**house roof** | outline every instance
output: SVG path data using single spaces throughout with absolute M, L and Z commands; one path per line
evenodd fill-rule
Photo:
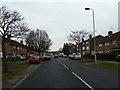
M 99 35 L 95 37 L 96 44 L 104 43 L 105 41 L 105 40 L 104 36 L 100 35 Z M 91 41 L 92 44 L 94 42 L 94 38 L 92 38 Z
M 109 42 L 113 41 L 120 40 L 120 31 L 118 32 L 117 32 L 113 34 L 105 36 L 99 35 L 95 37 L 96 43 L 97 45 L 101 43 Z M 94 39 L 93 37 L 91 40 L 91 43 L 93 43 Z
M 111 35 L 105 36 L 105 42 L 109 42 L 113 41 L 120 40 L 120 31 Z

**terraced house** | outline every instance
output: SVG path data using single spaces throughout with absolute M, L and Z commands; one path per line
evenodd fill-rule
M 120 32 L 113 33 L 112 31 L 109 31 L 107 36 L 105 36 L 99 35 L 95 37 L 96 45 L 96 53 L 109 53 L 114 52 L 112 53 L 116 52 L 120 53 Z M 79 47 L 83 48 L 79 51 L 84 55 L 89 54 L 91 54 L 93 55 L 94 53 L 94 37 L 93 39 L 91 35 L 89 39 L 84 41 L 83 39 L 82 46 Z
M 26 55 L 28 46 L 24 45 L 22 41 L 20 43 L 16 41 L 9 39 L 8 38 L 6 44 L 5 42 L 6 52 L 6 58 L 11 57 L 16 57 L 16 55 L 26 56 L 24 55 Z M 2 57 L 2 36 L 0 36 L 0 48 L 1 46 L 0 51 L 0 57 Z M 39 53 L 34 50 L 30 49 L 29 53 L 27 54 L 37 54 Z
M 103 37 L 100 41 L 97 41 L 97 43 L 96 47 L 97 53 L 107 53 L 116 52 L 120 53 L 120 32 L 114 33 L 113 35 L 112 31 L 109 31 L 107 36 Z

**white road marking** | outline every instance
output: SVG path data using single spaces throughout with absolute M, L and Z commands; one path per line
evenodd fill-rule
M 73 72 L 71 73 L 74 75 L 80 80 L 87 86 L 92 90 L 96 90 L 92 87 L 81 78 L 75 73 Z
M 60 61 L 57 62 L 61 63 L 66 69 L 69 69 L 67 66 Z
M 15 88 L 22 82 L 31 74 L 42 64 L 39 64 L 32 72 L 27 75 L 20 81 L 12 88 Z
M 63 63 L 63 65 L 66 69 L 70 69 L 65 65 Z
M 60 62 L 61 64 L 63 63 L 61 62 Z

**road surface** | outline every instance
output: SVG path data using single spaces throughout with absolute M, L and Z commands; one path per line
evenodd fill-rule
M 89 88 L 93 90 L 96 88 L 118 88 L 118 72 L 114 71 L 108 70 L 101 68 L 89 65 L 82 64 L 77 61 L 66 59 L 68 58 L 61 58 L 55 59 L 53 57 L 51 61 L 44 61 L 44 64 L 39 67 L 31 74 L 24 80 L 18 85 L 17 84 L 16 88 Z

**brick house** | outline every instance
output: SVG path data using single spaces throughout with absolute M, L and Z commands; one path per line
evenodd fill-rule
M 105 36 L 99 35 L 95 37 L 96 45 L 96 53 L 104 53 L 119 52 L 120 54 L 120 32 L 117 32 L 113 34 L 112 31 L 109 31 L 107 36 Z M 93 39 L 91 35 L 88 40 L 82 40 L 80 48 L 79 49 L 81 50 L 79 50 L 82 55 L 90 54 L 93 55 L 94 53 L 94 37 Z M 76 47 L 76 48 L 78 52 L 78 47 Z
M 118 52 L 120 53 L 120 32 L 114 33 L 113 35 L 112 31 L 109 31 L 107 36 L 106 36 L 102 39 L 100 39 L 102 40 L 98 42 L 98 40 L 96 44 L 96 49 L 97 53 L 105 53 Z
M 6 46 L 6 57 L 15 57 L 16 55 L 20 55 L 25 56 L 27 52 L 27 47 L 29 46 L 24 45 L 22 41 L 20 43 L 16 41 L 10 39 L 6 39 L 5 48 Z M 2 41 L 2 36 L 0 36 L 0 48 L 1 46 L 0 50 L 1 58 L 2 56 L 2 45 L 1 47 Z M 30 54 L 37 54 L 39 53 L 34 50 L 32 48 L 29 53 Z
M 6 45 L 5 43 L 6 49 L 7 54 L 6 52 L 7 57 L 15 57 L 17 55 L 24 55 L 25 57 L 26 53 L 26 46 L 21 43 L 19 43 L 15 41 L 8 39 Z

